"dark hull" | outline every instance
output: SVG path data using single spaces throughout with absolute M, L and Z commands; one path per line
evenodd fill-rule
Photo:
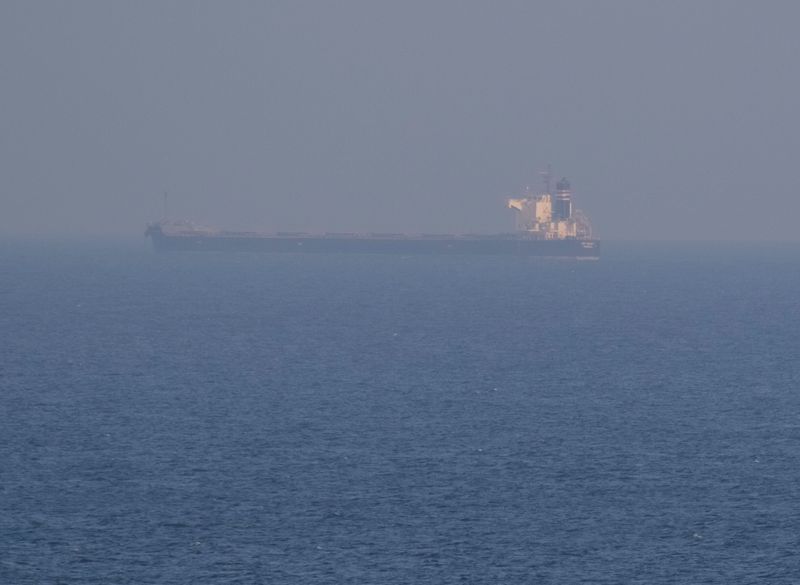
M 425 254 L 508 255 L 594 259 L 599 258 L 599 242 L 595 240 L 538 240 L 514 236 L 458 236 L 435 238 L 414 237 L 330 236 L 217 235 L 165 234 L 159 229 L 150 229 L 148 233 L 157 251 L 190 251 L 298 253 L 361 253 L 410 255 Z

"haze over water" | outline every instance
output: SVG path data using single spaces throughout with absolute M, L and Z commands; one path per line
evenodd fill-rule
M 792 583 L 800 571 L 797 548 L 800 430 L 798 426 L 800 250 L 794 245 L 608 245 L 599 263 L 539 262 L 513 257 L 416 257 L 349 255 L 154 254 L 144 245 L 14 243 L 2 247 L 0 410 L 0 582 L 22 585 L 45 583 L 649 583 Z
M 82 584 L 641 583 L 795 583 L 799 574 L 800 454 L 800 304 L 798 69 L 800 3 L 720 1 L 366 2 L 38 2 L 3 0 L 0 11 L 0 585 Z M 571 180 L 575 203 L 590 216 L 603 247 L 600 262 L 539 261 L 517 257 L 221 254 L 155 254 L 142 236 L 145 223 L 165 216 L 234 229 L 324 232 L 506 232 L 514 220 L 504 201 L 533 185 L 548 162 Z
M 796 240 L 800 185 L 797 104 L 800 100 L 797 23 L 800 5 L 791 1 L 687 0 L 655 3 L 638 1 L 448 2 L 117 2 L 111 1 L 37 2 L 6 0 L 0 4 L 0 68 L 3 106 L 0 110 L 0 234 L 139 235 L 145 222 L 160 218 L 162 192 L 170 193 L 170 215 L 228 228 L 285 231 L 498 232 L 513 225 L 502 201 L 539 182 L 537 174 L 548 162 L 572 181 L 578 205 L 587 211 L 603 239 L 710 240 Z

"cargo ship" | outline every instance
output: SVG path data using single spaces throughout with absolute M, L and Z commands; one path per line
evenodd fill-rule
M 413 255 L 422 254 L 464 254 L 509 255 L 597 260 L 600 253 L 600 242 L 592 236 L 591 225 L 586 215 L 573 207 L 570 183 L 564 177 L 556 185 L 555 195 L 550 192 L 550 171 L 545 174 L 545 191 L 536 195 L 528 188 L 521 196 L 507 199 L 506 205 L 515 215 L 515 230 L 509 233 L 485 234 L 340 233 L 266 232 L 225 231 L 194 224 L 190 222 L 161 220 L 148 225 L 145 234 L 150 237 L 156 251 L 233 251 L 287 253 L 367 253 Z

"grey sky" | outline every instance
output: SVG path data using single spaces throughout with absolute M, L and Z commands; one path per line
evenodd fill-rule
M 2 0 L 0 16 L 0 234 L 140 234 L 146 221 L 160 217 L 161 193 L 169 191 L 171 214 L 233 228 L 369 231 L 499 231 L 513 225 L 501 202 L 527 184 L 538 184 L 537 171 L 548 162 L 573 182 L 578 205 L 588 212 L 600 236 L 609 239 L 800 239 L 800 171 L 799 2 L 672 1 L 340 2 L 168 2 L 44 2 Z

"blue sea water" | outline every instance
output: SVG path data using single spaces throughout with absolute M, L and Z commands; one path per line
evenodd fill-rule
M 3 242 L 0 251 L 0 584 L 284 583 L 288 584 L 797 583 L 800 576 L 800 245 L 606 244 L 601 262 L 547 262 L 515 258 L 174 254 L 156 255 L 139 242 Z

